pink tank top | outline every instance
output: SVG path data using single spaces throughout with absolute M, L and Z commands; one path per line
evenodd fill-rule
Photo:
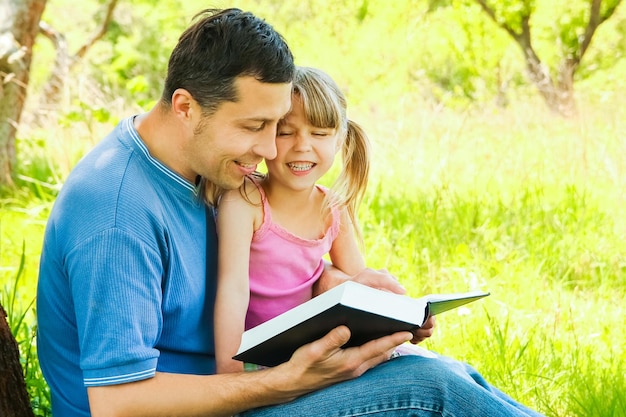
M 339 232 L 340 218 L 338 209 L 333 208 L 331 225 L 322 238 L 314 240 L 304 239 L 291 233 L 272 221 L 271 210 L 262 187 L 257 186 L 261 194 L 264 216 L 262 226 L 253 234 L 250 251 L 249 275 L 250 287 L 250 298 L 245 327 L 249 329 L 270 319 L 312 298 L 312 287 L 324 269 L 323 255 L 327 254 Z M 318 186 L 325 193 L 329 191 L 324 187 Z

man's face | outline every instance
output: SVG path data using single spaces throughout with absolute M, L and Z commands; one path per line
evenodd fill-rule
M 243 182 L 244 176 L 256 170 L 257 166 L 264 158 L 273 159 L 276 155 L 276 130 L 278 122 L 290 109 L 292 83 L 280 84 L 263 83 L 252 77 L 240 77 L 234 81 L 238 94 L 238 102 L 223 102 L 211 116 L 203 117 L 195 127 L 193 137 L 186 148 L 188 165 L 195 175 L 200 175 L 220 187 L 230 189 L 239 187 Z

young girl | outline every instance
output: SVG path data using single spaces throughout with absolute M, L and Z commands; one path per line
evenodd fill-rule
M 360 233 L 356 218 L 358 205 L 366 189 L 369 166 L 369 143 L 364 131 L 355 123 L 347 119 L 345 98 L 338 86 L 327 74 L 317 69 L 298 67 L 294 81 L 291 110 L 279 124 L 276 137 L 277 157 L 266 163 L 268 174 L 249 177 L 240 190 L 226 191 L 220 198 L 217 217 L 217 230 L 219 238 L 218 283 L 215 317 L 215 333 L 217 372 L 241 372 L 243 363 L 231 359 L 239 347 L 242 332 L 266 321 L 310 299 L 313 294 L 312 288 L 324 269 L 323 255 L 328 254 L 333 265 L 349 275 L 356 275 L 366 267 L 357 243 Z M 332 167 L 339 151 L 343 165 L 337 180 L 330 190 L 316 182 Z

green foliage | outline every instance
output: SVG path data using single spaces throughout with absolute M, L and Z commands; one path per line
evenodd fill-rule
M 464 358 L 481 370 L 489 380 L 523 402 L 554 416 L 622 415 L 624 408 L 620 393 L 624 386 L 624 374 L 618 370 L 626 360 L 625 353 L 614 348 L 624 343 L 622 335 L 615 339 L 617 328 L 623 328 L 623 308 L 610 312 L 625 294 L 626 270 L 625 248 L 618 228 L 590 194 L 567 185 L 560 191 L 537 185 L 522 186 L 512 198 L 500 193 L 479 194 L 454 192 L 445 186 L 429 191 L 418 191 L 409 187 L 395 195 L 387 185 L 379 185 L 372 193 L 361 215 L 365 229 L 368 260 L 374 266 L 385 267 L 397 274 L 412 294 L 460 291 L 477 287 L 490 289 L 495 297 L 486 302 L 482 311 L 476 306 L 459 317 L 440 317 L 437 338 L 428 342 L 433 349 L 451 356 Z M 606 386 L 617 387 L 601 395 Z
M 401 93 L 420 96 L 437 104 L 459 109 L 498 100 L 504 106 L 515 94 L 528 95 L 525 61 L 517 44 L 482 11 L 476 0 L 396 1 L 392 8 L 384 0 L 352 0 L 338 3 L 328 0 L 286 1 L 240 0 L 236 2 L 216 1 L 209 6 L 236 7 L 252 11 L 269 20 L 286 38 L 293 48 L 298 64 L 324 67 L 343 85 L 354 103 L 372 94 L 393 97 Z M 72 99 L 61 113 L 81 113 L 84 107 L 110 109 L 112 99 L 146 110 L 159 97 L 169 53 L 180 33 L 195 13 L 210 5 L 197 1 L 169 0 L 157 3 L 152 0 L 143 0 L 132 3 L 119 2 L 114 20 L 104 39 L 96 43 L 74 73 L 85 81 L 71 86 Z M 523 15 L 530 15 L 533 45 L 544 63 L 555 71 L 562 59 L 572 54 L 577 47 L 589 13 L 589 3 L 583 0 L 539 2 L 528 0 L 491 1 L 485 2 L 493 8 L 496 18 L 519 32 Z M 577 80 L 585 80 L 604 70 L 615 68 L 626 52 L 626 32 L 622 28 L 626 19 L 625 7 L 616 7 L 614 16 L 598 30 L 577 74 Z M 77 6 L 67 0 L 56 0 L 47 7 L 45 19 L 67 36 L 73 48 L 77 48 L 78 40 L 90 37 L 95 29 L 94 19 L 104 8 L 89 1 Z M 50 51 L 43 40 L 38 46 L 36 57 L 49 57 Z M 42 67 L 35 65 L 34 86 L 40 86 Z M 603 1 L 602 12 L 615 8 L 617 0 Z M 80 91 L 95 82 L 99 85 L 99 93 Z M 80 13 L 68 27 L 65 16 Z M 600 76 L 606 78 L 610 71 Z
M 414 50 L 419 59 L 415 64 L 425 79 L 431 86 L 431 93 L 436 100 L 450 106 L 465 106 L 473 102 L 483 102 L 495 96 L 512 77 L 510 68 L 520 65 L 513 60 L 519 57 L 510 55 L 510 41 L 504 33 L 494 32 L 492 23 L 482 18 L 482 11 L 475 5 L 456 2 L 452 6 L 427 15 L 428 30 L 423 33 L 424 38 L 416 43 Z M 518 78 L 515 83 L 519 84 L 522 78 Z
M 18 268 L 12 284 L 9 288 L 6 284 L 5 286 L 1 298 L 3 306 L 5 306 L 7 314 L 7 320 L 14 337 L 18 337 L 26 327 L 24 320 L 26 315 L 32 306 L 34 300 L 29 303 L 23 310 L 17 310 L 19 306 L 16 303 L 18 291 L 17 291 L 19 282 L 24 270 L 25 257 L 24 244 L 23 242 L 22 251 Z
M 564 288 L 590 291 L 604 283 L 621 282 L 626 279 L 625 245 L 613 243 L 619 241 L 619 235 L 611 236 L 615 227 L 611 218 L 592 202 L 587 194 L 570 185 L 561 190 L 547 190 L 539 186 L 526 186 L 513 196 L 481 194 L 459 194 L 445 187 L 427 191 L 391 195 L 380 185 L 368 201 L 365 213 L 365 233 L 375 239 L 367 243 L 383 253 L 403 246 L 413 252 L 409 260 L 398 254 L 398 268 L 410 267 L 415 269 L 408 277 L 419 276 L 434 267 L 439 268 L 448 266 L 451 259 L 458 266 L 473 265 L 474 271 L 482 276 L 500 276 L 509 274 L 508 268 L 530 260 L 538 264 L 531 272 L 546 283 L 552 283 Z M 389 258 L 383 264 L 387 264 L 393 260 Z
M 183 15 L 179 0 L 156 1 L 152 0 L 145 0 L 128 4 L 121 3 L 114 23 L 109 29 L 103 42 L 97 44 L 89 57 L 91 65 L 90 69 L 95 80 L 104 87 L 124 94 L 123 97 L 137 103 L 140 107 L 149 108 L 154 104 L 154 100 L 159 97 L 170 52 L 177 39 L 179 28 L 189 23 L 189 16 Z
M 554 28 L 556 37 L 561 45 L 561 56 L 566 57 L 576 57 L 580 47 L 580 40 L 589 21 L 590 15 L 589 5 L 581 2 L 567 2 L 563 6 L 568 8 L 567 12 L 562 14 L 556 21 Z
M 580 56 L 580 47 L 584 37 L 586 27 L 589 23 L 591 2 L 585 1 L 556 0 L 548 2 L 522 1 L 490 1 L 486 2 L 493 11 L 499 24 L 512 28 L 516 33 L 520 33 L 522 19 L 527 16 L 530 20 L 531 40 L 543 62 L 552 70 L 555 75 L 559 65 L 564 59 Z M 621 31 L 613 29 L 623 24 L 625 17 L 623 11 L 617 9 L 615 15 L 600 28 L 594 35 L 595 40 L 591 49 L 582 63 L 584 69 L 578 73 L 579 79 L 584 79 L 597 69 L 599 62 L 609 66 L 614 65 L 623 55 L 626 44 L 622 41 L 615 40 L 608 44 L 605 40 L 605 35 L 622 37 Z M 601 16 L 607 17 L 620 5 L 621 0 L 604 1 L 601 8 Z M 609 30 L 604 29 L 608 24 Z M 473 24 L 476 20 L 470 19 Z M 486 14 L 483 18 L 487 19 Z
M 509 27 L 517 34 L 521 34 L 524 20 L 529 18 L 535 10 L 535 0 L 501 0 L 495 1 L 484 1 L 494 12 L 496 20 L 500 25 L 505 25 Z

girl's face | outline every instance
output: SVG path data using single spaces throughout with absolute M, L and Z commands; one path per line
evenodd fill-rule
M 276 139 L 277 157 L 266 161 L 270 180 L 279 182 L 284 186 L 297 190 L 311 189 L 323 175 L 332 167 L 336 153 L 339 149 L 339 139 L 337 129 L 329 128 L 320 128 L 310 125 L 304 113 L 302 101 L 298 95 L 292 95 L 292 109 L 279 124 Z

